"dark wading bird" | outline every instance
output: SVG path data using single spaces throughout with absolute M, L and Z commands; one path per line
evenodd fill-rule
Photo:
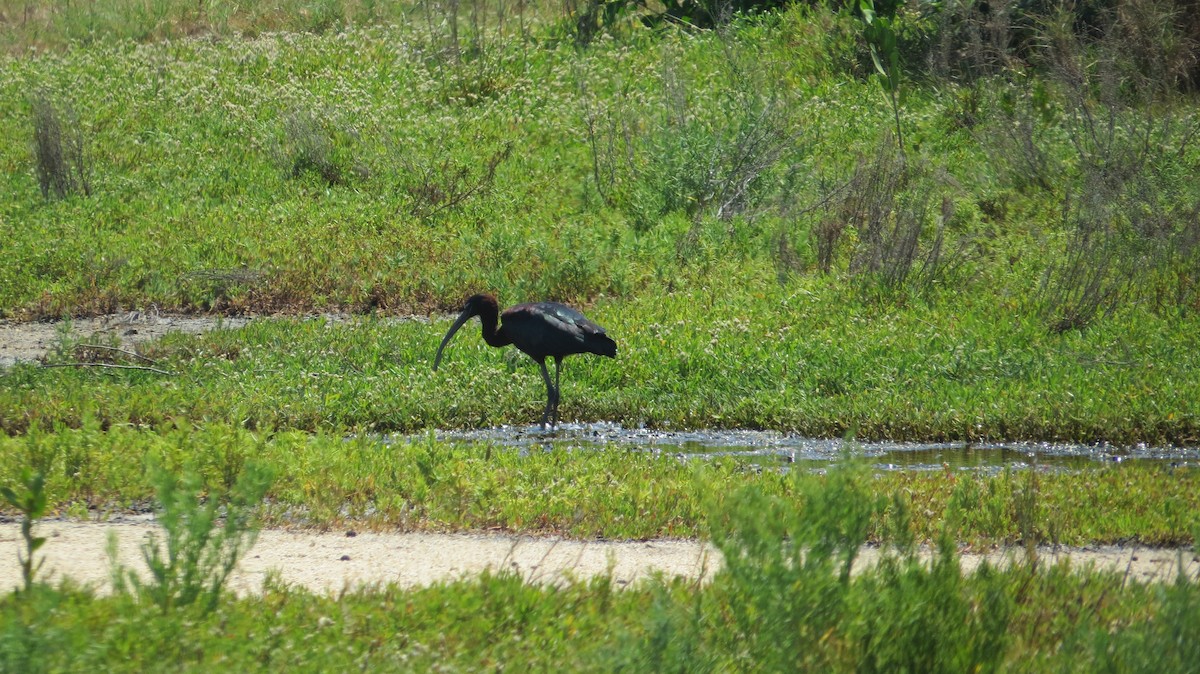
M 553 302 L 530 303 L 513 306 L 500 313 L 497 298 L 486 294 L 476 294 L 468 299 L 461 313 L 447 333 L 438 348 L 433 369 L 437 370 L 444 348 L 458 330 L 472 317 L 479 316 L 482 324 L 482 336 L 487 344 L 494 347 L 512 345 L 529 356 L 538 363 L 547 389 L 547 403 L 542 416 L 541 427 L 558 425 L 559 379 L 562 358 L 571 354 L 590 353 L 614 358 L 618 346 L 606 333 L 604 329 L 573 308 Z M 545 362 L 548 357 L 555 359 L 555 377 L 552 383 Z

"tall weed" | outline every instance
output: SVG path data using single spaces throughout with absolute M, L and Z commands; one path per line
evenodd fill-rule
M 407 209 L 412 216 L 425 221 L 443 211 L 456 208 L 474 199 L 486 196 L 493 189 L 497 170 L 512 154 L 512 143 L 506 143 L 503 147 L 493 152 L 475 166 L 463 163 L 451 157 L 445 157 L 439 160 L 425 160 L 409 158 L 397 152 L 399 163 L 405 168 L 396 183 L 396 191 L 407 195 Z
M 794 105 L 769 84 L 774 66 L 754 61 L 762 55 L 730 31 L 722 31 L 714 38 L 722 56 L 710 65 L 716 70 L 703 90 L 687 70 L 695 65 L 667 47 L 659 64 L 661 88 L 650 110 L 637 110 L 620 94 L 614 104 L 604 105 L 583 91 L 584 119 L 595 187 L 606 202 L 627 209 L 639 229 L 647 229 L 671 212 L 683 212 L 695 223 L 709 216 L 726 223 L 738 216 L 752 217 L 771 207 L 767 177 L 776 171 L 786 172 L 805 149 L 805 133 Z M 648 117 L 648 122 L 640 123 L 638 117 Z
M 900 492 L 889 498 L 872 492 L 867 464 L 851 459 L 820 476 L 797 472 L 791 477 L 791 494 L 768 496 L 755 486 L 744 487 L 716 503 L 709 522 L 713 542 L 724 555 L 725 565 L 700 596 L 672 594 L 660 587 L 645 619 L 643 636 L 636 644 L 622 643 L 627 649 L 617 661 L 634 668 L 661 671 L 813 671 L 920 672 L 1001 671 L 1009 651 L 1011 622 L 1017 609 L 1012 586 L 1031 572 L 1021 567 L 1003 573 L 985 565 L 972 575 L 962 573 L 953 526 L 944 527 L 929 558 L 920 555 L 910 532 L 911 505 Z M 887 519 L 880 558 L 872 568 L 853 570 L 872 525 L 886 513 Z
M 912 554 L 904 556 L 885 556 L 873 572 L 864 574 L 856 589 L 855 620 L 850 628 L 858 651 L 854 670 L 862 672 L 986 672 L 1001 671 L 1010 637 L 1008 633 L 1010 620 L 1015 608 L 1007 578 L 986 564 L 970 576 L 963 573 L 952 533 L 945 531 L 940 537 L 931 560 L 925 561 Z
M 18 553 L 18 560 L 21 567 L 24 587 L 27 592 L 32 589 L 35 576 L 45 560 L 41 560 L 35 566 L 34 556 L 38 549 L 45 544 L 46 538 L 33 535 L 32 528 L 35 521 L 43 516 L 47 507 L 47 495 L 45 489 L 45 477 L 43 473 L 26 468 L 22 474 L 18 492 L 7 486 L 0 487 L 0 494 L 8 505 L 21 513 L 21 532 L 25 545 L 24 554 Z
M 942 283 L 969 260 L 968 240 L 962 239 L 952 247 L 947 244 L 947 231 L 955 216 L 954 203 L 944 186 L 938 185 L 939 179 L 924 162 L 908 160 L 888 141 L 880 144 L 873 159 L 860 161 L 849 181 L 826 204 L 810 234 L 820 270 L 829 273 L 843 254 L 838 252 L 849 246 L 846 268 L 852 276 L 869 280 L 888 293 L 907 288 L 924 294 Z M 941 208 L 935 208 L 939 195 Z
M 1059 130 L 1057 125 L 1063 113 L 1055 97 L 1053 86 L 1040 77 L 1012 73 L 1006 78 L 996 78 L 987 82 L 988 93 L 981 95 L 985 102 L 980 106 L 989 112 L 973 132 L 982 149 L 990 158 L 1000 179 L 1020 192 L 1055 192 L 1062 180 L 1061 161 L 1053 151 Z
M 363 160 L 355 154 L 354 146 L 358 134 L 354 130 L 341 128 L 326 115 L 320 115 L 308 109 L 299 108 L 289 111 L 283 121 L 282 130 L 272 149 L 275 161 L 288 177 L 295 179 L 313 173 L 330 186 L 344 185 L 356 178 L 366 178 L 370 172 Z
M 1020 3 L 1016 0 L 996 0 L 985 4 L 969 0 L 951 0 L 941 3 L 932 20 L 934 33 L 926 58 L 928 70 L 935 75 L 969 82 L 1002 73 L 1013 59 L 1012 47 Z
M 167 613 L 174 609 L 196 605 L 206 613 L 216 607 L 226 580 L 242 556 L 253 544 L 257 536 L 256 521 L 258 507 L 272 480 L 270 473 L 259 464 L 248 464 L 231 490 L 225 494 L 206 492 L 203 478 L 195 471 L 186 471 L 179 476 L 152 462 L 148 473 L 156 491 L 158 521 L 164 530 L 165 540 L 161 542 L 155 536 L 142 545 L 142 553 L 150 573 L 149 581 L 143 581 L 139 575 L 116 565 L 114 549 L 110 546 L 110 557 L 114 557 L 114 584 L 118 591 L 132 590 Z
M 53 101 L 49 93 L 38 89 L 31 98 L 33 128 L 34 132 L 33 144 L 36 174 L 43 197 L 62 199 L 74 194 L 91 195 L 91 179 L 82 126 L 72 108 L 68 106 L 61 110 Z
M 1063 199 L 1062 220 L 1067 229 L 1066 255 L 1044 273 L 1041 290 L 1042 311 L 1053 333 L 1084 328 L 1122 305 L 1152 298 L 1162 309 L 1191 309 L 1195 303 L 1195 286 L 1189 280 L 1199 270 L 1196 243 L 1200 238 L 1200 195 L 1190 180 L 1198 167 L 1195 146 L 1200 120 L 1182 114 L 1177 95 L 1181 69 L 1173 52 L 1178 39 L 1153 2 L 1131 4 L 1140 11 L 1121 11 L 1097 40 L 1085 42 L 1070 30 L 1070 16 L 1059 15 L 1046 24 L 1046 56 L 1061 96 L 1063 128 L 1076 157 L 1077 187 Z
M 725 596 L 732 628 L 752 660 L 766 672 L 836 667 L 847 647 L 842 629 L 848 616 L 852 565 L 866 539 L 871 519 L 883 509 L 883 501 L 872 496 L 866 482 L 868 475 L 863 464 L 850 463 L 830 470 L 823 480 L 796 473 L 793 498 L 769 496 L 751 486 L 734 493 L 711 523 L 713 542 L 723 554 L 725 566 L 714 583 Z

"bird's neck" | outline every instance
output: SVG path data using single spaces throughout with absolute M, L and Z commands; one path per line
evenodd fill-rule
M 480 312 L 479 315 L 482 325 L 482 336 L 484 340 L 489 346 L 496 347 L 502 347 L 511 344 L 511 340 L 499 324 L 498 317 L 498 308 L 489 306 L 485 306 Z

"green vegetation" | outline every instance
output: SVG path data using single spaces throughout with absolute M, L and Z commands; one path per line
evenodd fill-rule
M 226 580 L 245 551 L 253 545 L 256 535 L 254 516 L 270 482 L 269 475 L 256 464 L 249 464 L 234 484 L 226 486 L 227 493 L 217 490 L 205 494 L 203 478 L 193 470 L 185 470 L 180 477 L 160 466 L 152 465 L 149 472 L 159 506 L 156 519 L 166 534 L 162 544 L 153 536 L 142 545 L 143 556 L 150 573 L 150 582 L 143 582 L 137 573 L 115 570 L 114 585 L 122 590 L 128 585 L 145 599 L 155 604 L 166 614 L 183 607 L 195 605 L 207 612 L 216 607 Z M 221 522 L 218 526 L 219 508 Z
M 1200 619 L 1196 581 L 1182 576 L 1173 584 L 1146 586 L 1118 574 L 1016 561 L 1002 569 L 987 566 L 967 576 L 959 571 L 952 524 L 943 529 L 934 559 L 928 565 L 915 557 L 907 510 L 895 508 L 899 499 L 873 495 L 878 485 L 853 461 L 820 477 L 797 472 L 786 480 L 789 494 L 768 495 L 759 484 L 733 487 L 722 504 L 709 503 L 714 540 L 727 562 L 708 584 L 658 579 L 618 591 L 607 577 L 555 587 L 530 584 L 513 572 L 410 590 L 388 587 L 319 596 L 268 579 L 260 598 L 222 598 L 204 612 L 185 606 L 166 612 L 125 592 L 99 597 L 86 590 L 42 586 L 0 599 L 0 661 L 6 670 L 35 671 L 102 669 L 107 671 L 182 670 L 274 670 L 325 671 L 355 666 L 376 671 L 511 666 L 588 671 L 790 670 L 819 667 L 822 671 L 955 671 L 1050 670 L 1189 671 L 1197 656 L 1195 641 L 1185 636 Z M 851 577 L 848 567 L 867 538 L 872 519 L 890 512 L 881 563 Z
M 571 41 L 509 37 L 491 13 L 448 54 L 444 36 L 415 17 L 396 26 L 352 24 L 317 33 L 273 33 L 248 39 L 153 42 L 101 39 L 64 52 L 7 57 L 0 72 L 3 106 L 4 226 L 9 249 L 0 266 L 0 309 L 15 317 L 54 317 L 132 307 L 184 310 L 381 309 L 390 312 L 454 308 L 469 290 L 488 287 L 506 298 L 547 297 L 576 300 L 652 298 L 689 283 L 706 285 L 736 268 L 777 276 L 794 292 L 818 285 L 816 248 L 830 247 L 829 269 L 843 298 L 861 297 L 882 310 L 966 294 L 997 310 L 979 318 L 1036 314 L 1050 298 L 1052 318 L 1085 325 L 1088 281 L 1066 274 L 1042 291 L 1046 274 L 1079 248 L 1072 229 L 1091 222 L 1088 241 L 1121 246 L 1094 250 L 1087 263 L 1107 260 L 1098 290 L 1103 310 L 1145 306 L 1172 319 L 1194 306 L 1188 239 L 1197 194 L 1191 185 L 1193 109 L 1153 79 L 1112 93 L 1103 88 L 1130 65 L 1098 50 L 1113 72 L 1085 70 L 1067 81 L 1015 68 L 973 81 L 918 79 L 922 61 L 904 50 L 938 35 L 916 18 L 874 19 L 892 39 L 859 37 L 858 18 L 799 8 L 706 32 L 629 30 L 579 51 Z M 899 116 L 910 158 L 862 222 L 854 222 L 855 189 L 845 187 L 859 163 L 883 150 Z M 65 165 L 36 163 L 29 146 L 47 122 L 81 134 L 83 167 L 70 162 L 75 134 L 61 134 Z M 896 68 L 909 68 L 903 96 L 884 106 L 873 79 L 869 47 L 882 40 L 889 96 L 898 90 Z M 1068 37 L 1042 58 L 1063 69 L 1087 67 L 1094 55 Z M 86 174 L 90 188 L 47 201 L 37 181 L 41 170 L 64 179 Z M 912 269 L 912 280 L 878 297 L 876 258 Z M 865 237 L 863 230 L 913 214 L 925 233 L 910 247 L 908 228 Z M 935 249 L 958 263 L 938 274 L 926 265 Z M 920 278 L 945 292 L 920 292 Z M 538 27 L 553 36 L 553 20 Z
M 84 427 L 0 438 L 0 484 L 14 481 L 24 466 L 33 465 L 46 475 L 44 491 L 54 512 L 99 515 L 164 496 L 147 464 L 175 473 L 191 469 L 199 480 L 181 493 L 227 493 L 249 464 L 275 476 L 262 517 L 266 524 L 444 531 L 495 530 L 589 538 L 631 539 L 708 536 L 708 506 L 740 488 L 755 486 L 768 496 L 791 495 L 792 479 L 777 471 L 753 471 L 734 458 L 692 463 L 667 455 L 614 448 L 592 451 L 552 450 L 522 454 L 517 449 L 480 443 L 452 444 L 429 438 L 383 442 L 373 437 L 347 437 L 338 433 L 254 432 L 226 425 L 101 428 L 90 420 Z M 883 473 L 872 480 L 874 496 L 903 493 L 915 540 L 934 540 L 952 511 L 961 513 L 955 523 L 964 541 L 982 544 L 1040 541 L 1069 544 L 1134 541 L 1158 546 L 1191 543 L 1194 514 L 1200 507 L 1195 469 L 1129 465 L 1070 472 L 1007 471 L 992 475 L 952 471 Z M 882 539 L 889 518 L 873 517 L 868 532 L 874 542 Z
M 1163 587 L 1124 583 L 1121 575 L 1076 573 L 1066 569 L 994 571 L 959 578 L 946 564 L 933 571 L 899 561 L 891 568 L 845 584 L 834 583 L 805 615 L 831 628 L 825 635 L 800 634 L 774 646 L 758 638 L 745 647 L 746 626 L 724 612 L 732 595 L 749 590 L 728 577 L 700 590 L 675 582 L 638 590 L 616 590 L 603 580 L 559 588 L 531 585 L 515 575 L 499 575 L 411 590 L 387 588 L 320 597 L 298 589 L 273 586 L 261 598 L 224 600 L 214 613 L 200 617 L 154 613 L 127 596 L 97 597 L 77 590 L 55 591 L 40 587 L 31 601 L 19 602 L 11 595 L 0 600 L 0 668 L 26 672 L 98 669 L 122 673 L 164 668 L 174 671 L 325 671 L 364 667 L 373 671 L 475 670 L 498 666 L 577 671 L 720 671 L 753 669 L 764 654 L 777 663 L 820 662 L 824 671 L 891 671 L 906 664 L 922 671 L 960 671 L 961 663 L 980 664 L 980 671 L 1136 671 L 1187 672 L 1195 661 L 1194 640 L 1172 632 L 1195 624 L 1197 600 L 1195 584 Z M 771 625 L 788 617 L 774 612 L 759 617 L 756 624 Z
M 43 516 L 47 507 L 44 476 L 41 472 L 32 472 L 27 466 L 22 469 L 19 492 L 7 486 L 0 487 L 0 494 L 10 507 L 21 513 L 21 533 L 26 549 L 19 556 L 25 591 L 32 589 L 35 576 L 42 563 L 34 564 L 34 554 L 47 540 L 43 537 L 33 536 L 32 529 L 34 522 Z
M 933 65 L 934 44 L 963 49 L 950 27 L 888 5 L 867 24 L 850 13 L 805 7 L 726 23 L 709 32 L 615 24 L 585 49 L 562 37 L 559 10 L 528 8 L 530 22 L 512 22 L 499 6 L 467 18 L 453 36 L 429 4 L 381 17 L 366 5 L 338 5 L 333 23 L 304 32 L 261 33 L 247 26 L 268 18 L 236 11 L 238 29 L 219 29 L 211 8 L 161 2 L 136 36 L 101 30 L 85 40 L 65 28 L 83 8 L 55 10 L 13 40 L 81 40 L 65 51 L 15 52 L 0 64 L 0 186 L 13 197 L 0 204 L 0 312 L 15 318 L 60 317 L 122 309 L 229 312 L 337 310 L 382 315 L 452 310 L 471 292 L 490 289 L 508 304 L 539 297 L 584 305 L 619 341 L 617 363 L 569 362 L 563 415 L 660 426 L 770 428 L 812 435 L 902 439 L 1036 439 L 1193 444 L 1197 443 L 1197 272 L 1195 111 L 1172 72 L 1130 70 L 1154 45 L 1116 49 L 1140 24 L 1114 23 L 1102 40 L 1085 41 L 1047 18 L 1055 49 L 982 61 L 973 73 L 943 72 Z M 455 345 L 445 375 L 426 372 L 436 327 L 386 324 L 369 318 L 342 329 L 290 322 L 150 347 L 178 378 L 17 369 L 0 378 L 0 429 L 21 434 L 33 423 L 78 425 L 90 413 L 104 425 L 206 419 L 276 428 L 398 430 L 533 420 L 538 377 L 500 375 L 515 366 L 467 342 Z M 152 39 L 194 22 L 229 39 Z M 878 92 L 872 54 L 885 63 L 886 99 Z M 56 151 L 30 152 L 43 136 L 60 140 Z M 902 127 L 905 152 L 891 144 Z
M 1196 579 L 1146 587 L 1117 575 L 1026 562 L 962 574 L 955 544 L 1194 543 L 1199 505 L 1196 469 L 1128 466 L 1067 472 L 869 474 L 854 461 L 825 473 L 756 471 L 731 458 L 700 464 L 620 450 L 530 452 L 419 436 L 430 429 L 528 423 L 538 418 L 543 390 L 533 365 L 465 339 L 453 344 L 441 372 L 429 370 L 443 325 L 393 316 L 453 311 L 470 292 L 493 291 L 506 303 L 546 298 L 582 305 L 620 344 L 617 360 L 570 359 L 564 377 L 563 418 L 668 428 L 764 428 L 824 437 L 1200 444 L 1200 185 L 1197 30 L 1188 5 L 1150 0 L 1082 4 L 1075 15 L 1038 3 L 740 3 L 741 16 L 693 1 L 398 3 L 290 0 L 269 4 L 123 0 L 0 3 L 0 317 L 26 321 L 128 310 L 285 315 L 196 336 L 175 335 L 130 352 L 63 336 L 47 359 L 0 370 L 0 485 L 25 524 L 25 590 L 0 598 L 0 671 L 471 669 L 863 671 L 1189 671 L 1198 663 Z M 613 538 L 708 536 L 730 562 L 708 585 L 662 580 L 617 592 L 606 579 L 551 589 L 503 574 L 415 590 L 382 587 L 323 598 L 272 583 L 254 599 L 222 593 L 224 579 L 260 523 L 332 527 L 347 523 L 392 530 L 503 530 Z M 152 500 L 165 526 L 166 544 L 144 549 L 152 579 L 143 585 L 118 568 L 115 595 L 37 582 L 33 522 L 44 514 L 93 515 Z M 851 578 L 847 565 L 868 540 L 887 550 L 880 566 Z M 935 542 L 933 563 L 918 563 L 913 545 Z M 338 311 L 346 322 L 296 316 Z
M 627 426 L 769 428 L 818 437 L 839 437 L 851 432 L 864 439 L 1028 439 L 1195 444 L 1200 436 L 1196 406 L 1200 396 L 1200 356 L 1190 324 L 1138 312 L 1107 320 L 1084 333 L 1053 335 L 1035 318 L 1015 316 L 993 320 L 979 314 L 1000 311 L 955 300 L 962 314 L 944 314 L 942 306 L 884 310 L 839 298 L 839 290 L 825 286 L 809 291 L 779 287 L 771 277 L 730 273 L 710 287 L 620 303 L 605 300 L 588 312 L 618 338 L 617 360 L 577 357 L 565 361 L 563 419 L 616 420 Z M 537 422 L 545 398 L 534 362 L 488 348 L 475 332 L 449 346 L 440 372 L 431 372 L 433 356 L 445 325 L 367 317 L 340 324 L 318 319 L 262 320 L 238 330 L 220 330 L 201 336 L 174 336 L 140 350 L 153 364 L 71 342 L 50 357 L 51 363 L 116 362 L 168 372 L 17 365 L 0 378 L 0 430 L 19 435 L 34 425 L 79 427 L 89 419 L 102 427 L 216 421 L 253 428 L 417 432 L 430 427 L 476 427 Z

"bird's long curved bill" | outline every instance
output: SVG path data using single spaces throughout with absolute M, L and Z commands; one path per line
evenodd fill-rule
M 438 348 L 435 359 L 433 370 L 437 370 L 442 356 L 443 350 L 455 334 L 473 315 L 468 311 L 464 311 L 456 320 L 446 334 Z

